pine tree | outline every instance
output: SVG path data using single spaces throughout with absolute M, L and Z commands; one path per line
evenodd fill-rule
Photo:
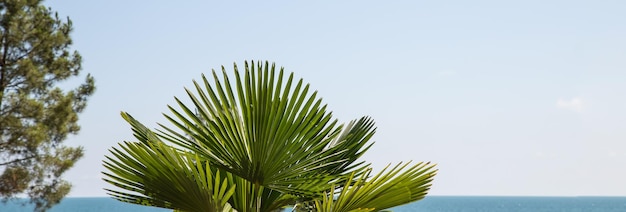
M 59 84 L 79 75 L 81 70 L 81 57 L 78 52 L 70 50 L 71 42 L 72 21 L 68 18 L 64 20 L 59 18 L 58 14 L 43 6 L 41 0 L 1 0 L 0 5 L 0 182 L 0 198 L 5 199 L 27 194 L 36 211 L 44 211 L 60 201 L 70 190 L 71 184 L 61 178 L 63 173 L 73 166 L 74 162 L 83 156 L 83 147 L 70 147 L 63 144 L 68 135 L 79 132 L 78 114 L 84 110 L 88 98 L 95 90 L 93 77 L 88 75 L 83 83 L 72 89 L 62 89 Z

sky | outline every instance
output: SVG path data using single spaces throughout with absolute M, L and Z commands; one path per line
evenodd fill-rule
M 310 83 L 338 120 L 344 122 L 370 115 L 376 122 L 375 144 L 363 157 L 377 168 L 402 161 L 432 161 L 439 168 L 430 195 L 585 196 L 626 196 L 626 46 L 626 1 L 529 0 L 525 1 L 349 1 L 153 1 L 149 2 L 112 0 L 105 1 L 56 0 L 44 2 L 63 17 L 69 16 L 73 23 L 73 48 L 83 55 L 83 76 L 63 86 L 72 86 L 89 73 L 95 77 L 97 89 L 80 118 L 81 132 L 65 141 L 68 145 L 85 147 L 85 155 L 64 177 L 75 185 L 69 196 L 106 196 L 105 187 L 112 188 L 102 180 L 102 161 L 110 148 L 123 141 L 134 141 L 130 128 L 119 115 L 124 110 L 151 128 L 167 122 L 161 115 L 174 100 L 174 96 L 185 98 L 184 88 L 192 86 L 192 80 L 224 65 L 230 71 L 234 62 L 242 66 L 245 60 L 268 60 Z

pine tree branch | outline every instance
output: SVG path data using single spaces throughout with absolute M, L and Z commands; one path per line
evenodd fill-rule
M 4 166 L 19 162 L 32 159 L 36 158 L 38 156 L 28 156 L 30 157 L 20 158 L 22 159 L 17 159 L 7 162 L 4 163 L 0 163 L 0 166 Z

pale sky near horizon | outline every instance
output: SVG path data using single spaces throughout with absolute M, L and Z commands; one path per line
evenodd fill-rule
M 244 60 L 269 60 L 302 78 L 317 90 L 336 118 L 344 122 L 367 115 L 373 117 L 377 124 L 376 143 L 364 158 L 378 167 L 402 161 L 431 161 L 438 164 L 439 173 L 433 183 L 430 195 L 513 195 L 574 196 L 583 195 L 626 196 L 626 12 L 626 1 L 537 1 L 308 1 L 158 1 L 93 1 L 49 0 L 44 3 L 63 16 L 69 16 L 74 23 L 73 46 L 84 57 L 83 72 L 95 76 L 97 89 L 86 110 L 80 117 L 81 133 L 68 139 L 67 144 L 84 146 L 87 154 L 64 177 L 75 185 L 69 196 L 106 196 L 103 187 L 111 187 L 101 180 L 102 161 L 109 148 L 124 140 L 134 140 L 129 127 L 118 114 L 125 110 L 150 127 L 165 121 L 161 114 L 176 96 L 185 98 L 183 88 L 191 86 L 191 81 L 223 65 L 231 71 L 233 62 L 243 65 Z

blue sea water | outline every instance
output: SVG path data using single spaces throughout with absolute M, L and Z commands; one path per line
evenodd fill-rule
M 515 212 L 626 212 L 626 197 L 498 197 L 454 196 L 435 196 L 433 197 L 428 197 L 421 201 L 393 208 L 392 211 L 399 212 L 425 211 L 432 212 L 496 212 L 500 211 Z
M 395 212 L 412 212 L 416 211 L 435 212 L 497 212 L 501 211 L 522 212 L 626 212 L 626 197 L 494 197 L 458 196 L 429 196 L 424 200 L 390 209 Z M 172 211 L 158 208 L 141 206 L 119 202 L 110 198 L 66 198 L 61 203 L 50 210 L 50 212 L 158 212 Z M 24 207 L 18 202 L 14 201 L 6 204 L 0 204 L 0 212 L 28 212 L 33 211 L 31 207 Z

